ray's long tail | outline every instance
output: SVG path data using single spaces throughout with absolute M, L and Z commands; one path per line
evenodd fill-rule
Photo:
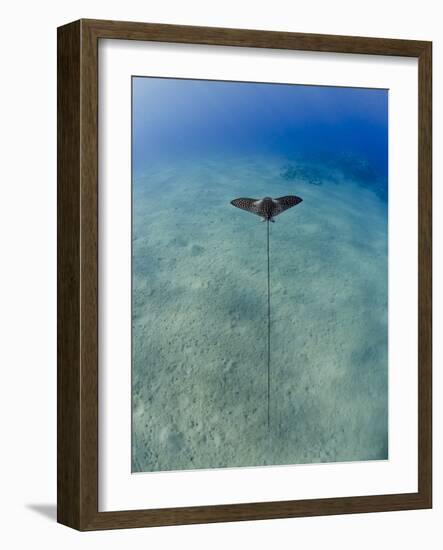
M 271 298 L 270 275 L 270 223 L 267 219 L 267 418 L 268 430 L 270 427 L 270 380 L 271 341 Z

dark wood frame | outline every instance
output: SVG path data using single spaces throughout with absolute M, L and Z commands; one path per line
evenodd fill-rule
M 80 530 L 89 530 L 264 519 L 428 508 L 432 507 L 432 398 L 431 341 L 432 305 L 432 220 L 431 215 L 432 187 L 432 42 L 215 28 L 91 20 L 80 20 L 58 28 L 58 456 L 58 522 Z M 416 57 L 419 65 L 419 159 L 418 176 L 419 198 L 419 288 L 418 417 L 419 425 L 418 448 L 418 493 L 306 500 L 108 512 L 98 512 L 98 215 L 98 41 L 103 38 L 313 51 Z

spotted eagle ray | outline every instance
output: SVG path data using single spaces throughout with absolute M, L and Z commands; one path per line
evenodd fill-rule
M 275 223 L 273 218 L 303 201 L 300 197 L 293 195 L 289 195 L 274 199 L 270 197 L 265 197 L 261 199 L 245 198 L 232 199 L 231 204 L 236 207 L 259 216 L 264 219 L 261 221 L 266 221 L 267 231 L 267 315 L 268 319 L 267 342 L 267 413 L 268 430 L 270 426 L 270 373 L 271 351 L 271 296 L 270 273 L 270 222 Z

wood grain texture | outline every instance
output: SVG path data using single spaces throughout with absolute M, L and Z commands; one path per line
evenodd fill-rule
M 57 520 L 68 525 L 78 526 L 81 502 L 80 485 L 80 417 L 82 402 L 80 398 L 80 366 L 79 343 L 80 319 L 80 246 L 80 192 L 79 188 L 80 170 L 80 23 L 76 22 L 58 31 L 57 130 L 58 134 L 57 161 L 58 194 L 57 199 L 57 249 L 58 259 L 57 282 L 57 323 L 58 327 L 57 344 L 57 407 L 58 411 L 57 434 Z
M 82 20 L 58 28 L 58 522 L 80 530 L 90 530 L 279 518 L 428 508 L 432 506 L 432 369 L 431 365 L 432 297 L 431 263 L 432 227 L 431 211 L 432 113 L 432 51 L 430 42 L 354 37 L 348 37 L 231 29 L 225 29 L 108 21 Z M 98 164 L 98 41 L 103 38 L 311 51 L 418 57 L 419 61 L 419 353 L 418 361 L 419 377 L 419 488 L 418 493 L 260 503 L 110 512 L 98 512 Z
M 419 270 L 418 309 L 419 313 L 418 324 L 419 335 L 418 342 L 419 347 L 418 351 L 419 433 L 419 491 L 427 500 L 432 508 L 432 45 L 428 43 L 420 55 L 419 62 L 419 130 L 418 188 L 419 246 L 418 255 Z
M 344 53 L 352 53 L 418 57 L 427 43 L 419 41 L 392 39 L 312 34 L 224 28 L 201 27 L 114 21 L 81 20 L 95 36 L 103 38 L 199 44 L 296 50 Z
M 81 466 L 80 470 L 82 494 L 80 517 L 81 524 L 85 525 L 98 510 L 98 62 L 97 58 L 98 54 L 97 41 L 92 37 L 88 27 L 81 24 L 81 63 L 82 71 L 80 85 L 81 108 L 80 183 L 80 251 L 81 292 L 80 296 L 81 318 L 80 338 L 81 360 L 81 393 L 82 411 L 80 427 L 81 458 Z

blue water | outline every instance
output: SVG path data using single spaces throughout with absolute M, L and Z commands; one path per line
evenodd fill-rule
M 307 157 L 333 159 L 344 155 L 364 161 L 375 176 L 387 182 L 388 150 L 388 90 L 311 86 L 264 84 L 171 79 L 133 78 L 133 155 L 135 175 L 159 160 L 174 162 L 178 159 L 192 159 L 197 161 L 202 158 L 226 155 L 280 155 L 284 156 L 303 155 Z
M 386 90 L 148 78 L 133 77 L 133 440 L 132 471 L 148 471 L 360 460 L 379 460 L 388 458 L 387 267 L 388 135 L 388 94 Z M 271 427 L 267 426 L 266 226 L 255 216 L 231 207 L 230 200 L 240 197 L 280 196 L 293 193 L 303 198 L 303 203 L 277 217 L 271 228 L 272 349 L 271 366 Z

